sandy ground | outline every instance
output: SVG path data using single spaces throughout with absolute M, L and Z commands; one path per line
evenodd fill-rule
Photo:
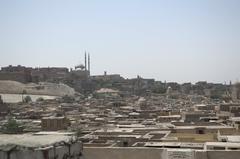
M 45 82 L 37 84 L 33 83 L 25 84 L 14 81 L 0 81 L 0 93 L 3 94 L 22 94 L 23 90 L 26 90 L 27 94 L 36 95 L 56 96 L 73 95 L 75 94 L 75 93 L 74 89 L 64 84 L 47 83 Z

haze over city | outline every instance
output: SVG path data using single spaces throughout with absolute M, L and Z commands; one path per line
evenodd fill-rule
M 55 66 L 72 68 L 80 63 L 84 63 L 84 55 L 85 50 L 91 54 L 91 62 L 92 74 L 103 74 L 103 71 L 120 74 L 127 78 L 132 78 L 139 75 L 145 78 L 153 78 L 164 81 L 191 82 L 206 80 L 210 82 L 220 82 L 222 83 L 231 81 L 235 82 L 240 76 L 239 65 L 240 55 L 240 11 L 239 9 L 240 1 L 236 0 L 215 0 L 189 1 L 185 0 L 181 1 L 139 1 L 135 0 L 131 1 L 124 0 L 118 1 L 102 0 L 104 1 L 49 1 L 45 0 L 41 1 L 31 1 L 27 0 L 21 1 L 16 0 L 12 1 L 2 0 L 0 3 L 0 18 L 1 22 L 0 29 L 0 63 L 1 67 L 9 65 L 22 65 L 35 67 L 42 66 Z
M 121 0 L 117 1 L 103 0 L 0 0 L 0 159 L 179 159 L 239 159 L 240 153 L 240 13 L 240 0 Z

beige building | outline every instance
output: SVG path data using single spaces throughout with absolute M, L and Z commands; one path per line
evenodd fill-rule
M 42 118 L 41 122 L 41 126 L 43 131 L 54 131 L 67 129 L 67 127 L 69 124 L 68 118 L 67 120 L 65 117 L 44 117 L 46 118 Z

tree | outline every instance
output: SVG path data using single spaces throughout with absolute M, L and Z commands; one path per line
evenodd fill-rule
M 2 96 L 0 94 L 0 104 L 3 104 Z
M 44 98 L 42 97 L 40 97 L 35 100 L 38 102 L 44 101 Z
M 81 133 L 83 133 L 81 128 L 77 128 L 76 133 L 75 132 L 76 137 L 80 137 L 84 134 Z
M 2 126 L 2 131 L 3 133 L 12 134 L 17 134 L 23 132 L 23 126 L 22 128 L 18 122 L 17 124 L 17 121 L 15 119 L 11 118 L 7 121 L 7 123 Z
M 24 102 L 24 95 L 28 93 L 26 92 L 28 91 L 24 90 L 22 92 L 22 102 Z
M 23 100 L 24 103 L 28 103 L 32 101 L 31 97 L 30 96 L 26 96 Z

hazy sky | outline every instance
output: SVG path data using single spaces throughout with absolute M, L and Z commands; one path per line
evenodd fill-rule
M 236 81 L 240 76 L 240 0 L 124 0 L 7 0 L 0 0 L 0 66 L 12 65 L 41 66 L 65 66 L 69 68 L 84 62 L 84 51 L 87 50 L 91 55 L 91 62 L 92 74 L 102 74 L 105 70 L 109 73 L 118 73 L 126 77 L 131 78 L 140 75 L 146 78 L 154 78 L 161 80 L 183 82 L 205 80 L 212 82 Z

